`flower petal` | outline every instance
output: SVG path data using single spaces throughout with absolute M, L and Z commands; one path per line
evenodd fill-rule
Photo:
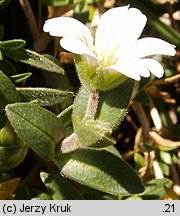
M 140 76 L 147 77 L 151 76 L 150 75 L 149 71 L 143 66 L 145 65 L 140 63 L 142 62 L 139 62 L 139 60 L 135 61 L 121 61 L 114 65 L 112 65 L 106 68 L 106 70 L 112 70 L 112 71 L 114 70 L 123 74 L 129 77 L 138 81 L 140 80 Z
M 77 20 L 73 18 L 69 17 L 59 17 L 57 18 L 53 18 L 46 21 L 44 25 L 43 29 L 45 32 L 49 32 L 49 34 L 53 36 L 64 37 L 71 37 L 75 39 L 79 40 L 85 44 L 87 46 L 91 47 L 93 44 L 93 38 L 88 28 L 83 24 Z
M 136 41 L 139 37 L 141 34 L 143 30 L 147 20 L 146 16 L 142 14 L 140 10 L 133 8 L 128 9 L 129 7 L 130 6 L 125 6 L 123 7 L 119 7 L 111 9 L 104 13 L 101 18 L 98 27 L 97 26 L 96 36 L 97 44 L 100 40 L 101 42 L 101 37 L 105 34 L 108 36 L 107 41 L 110 37 L 111 39 L 115 39 L 118 41 L 123 43 L 124 41 L 131 42 Z
M 69 37 L 65 37 L 60 40 L 60 44 L 64 49 L 73 53 L 80 54 L 86 54 L 94 57 L 94 55 L 90 48 L 86 46 L 83 42 L 77 39 Z
M 164 70 L 161 64 L 158 62 L 152 59 L 141 59 L 139 60 L 144 66 L 145 67 L 152 73 L 157 77 L 160 78 L 163 76 L 164 72 Z
M 141 11 L 135 8 L 130 8 L 129 10 L 129 6 L 125 6 L 123 7 L 119 7 L 111 9 L 104 13 L 101 18 L 99 24 L 97 28 L 95 42 L 95 46 L 98 58 L 99 58 L 101 62 L 101 59 L 106 60 L 103 62 L 106 62 L 110 55 L 112 59 L 113 62 L 115 58 L 112 58 L 115 54 L 115 52 L 117 53 L 119 48 L 121 54 L 119 55 L 123 56 L 123 49 L 130 46 L 138 39 L 142 32 L 147 20 L 146 16 L 141 13 Z
M 138 58 L 142 58 L 147 56 L 159 54 L 160 55 L 167 55 L 174 56 L 176 53 L 175 46 L 161 39 L 149 37 L 145 38 L 143 38 L 136 41 L 135 45 L 132 49 L 133 54 Z
M 140 36 L 146 24 L 147 20 L 146 16 L 138 9 L 134 8 L 130 8 L 127 15 L 127 22 L 125 26 L 124 25 L 126 33 L 124 34 L 127 34 L 130 42 L 136 41 Z

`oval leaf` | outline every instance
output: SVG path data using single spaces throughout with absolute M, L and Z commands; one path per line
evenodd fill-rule
M 129 104 L 133 95 L 134 85 L 134 80 L 130 79 L 127 79 L 129 80 L 124 81 L 119 87 L 107 92 L 102 93 L 100 96 L 100 98 L 97 113 L 96 118 L 97 118 L 102 121 L 107 122 L 111 128 L 113 128 L 117 126 L 123 119 L 126 113 L 129 106 Z
M 88 122 L 84 120 L 84 117 L 86 112 L 88 101 L 90 94 L 90 89 L 84 86 L 82 86 L 80 91 L 74 101 L 73 108 L 72 120 L 74 128 L 76 134 L 80 145 L 84 147 L 104 147 L 115 144 L 115 143 L 111 137 L 112 129 L 118 125 L 121 122 L 125 115 L 130 102 L 133 95 L 134 85 L 134 80 L 128 79 L 122 83 L 119 87 L 107 92 L 101 92 L 96 115 L 94 120 Z
M 60 132 L 62 128 L 61 124 L 57 117 L 51 112 L 37 105 L 29 103 L 17 103 L 6 106 L 5 110 L 8 118 L 15 131 L 25 142 L 28 145 L 41 156 L 48 160 L 52 160 L 54 158 L 56 146 L 64 135 Z
M 68 91 L 64 91 L 56 89 L 44 88 L 17 88 L 17 90 L 19 93 L 23 101 L 27 101 L 38 100 L 39 104 L 42 106 L 52 106 L 56 104 L 61 103 L 66 100 L 73 96 L 73 93 Z
M 48 173 L 43 172 L 42 171 L 40 175 L 43 182 L 44 183 L 49 194 L 53 199 L 54 200 L 62 200 L 66 199 L 71 200 L 81 200 L 82 198 L 82 197 L 75 188 L 75 187 L 66 180 L 65 181 L 62 177 L 56 176 L 54 176 Z
M 14 50 L 22 48 L 26 45 L 26 42 L 23 40 L 17 39 L 13 39 L 15 40 L 0 41 L 0 49 L 5 49 Z
M 139 178 L 135 172 L 125 161 L 109 152 L 102 150 L 89 150 L 81 149 L 60 157 L 56 157 L 55 162 L 59 168 L 61 173 L 71 179 L 85 185 L 104 192 L 115 195 L 124 195 L 135 194 L 143 192 L 144 188 Z
M 3 52 L 4 54 L 9 57 L 15 59 L 13 60 L 24 62 L 22 63 L 28 64 L 35 67 L 39 68 L 46 71 L 53 72 L 57 73 L 64 74 L 64 70 L 57 64 L 53 61 L 46 57 L 33 51 L 26 49 L 25 49 L 21 48 L 23 49 L 13 50 L 7 50 L 9 49 L 3 50 Z
M 14 85 L 8 77 L 0 70 L 0 103 L 1 107 L 0 107 L 1 109 L 5 107 L 4 106 L 8 104 L 8 103 L 12 103 L 20 101 L 20 99 L 19 95 L 16 90 Z

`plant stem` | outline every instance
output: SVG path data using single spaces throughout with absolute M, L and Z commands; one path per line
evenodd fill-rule
M 98 107 L 99 97 L 100 92 L 97 90 L 91 90 L 88 101 L 87 106 L 86 112 L 84 117 L 83 121 L 86 121 L 88 119 L 92 119 L 94 120 L 97 110 Z

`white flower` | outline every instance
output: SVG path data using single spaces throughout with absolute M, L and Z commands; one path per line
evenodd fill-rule
M 47 20 L 44 26 L 44 31 L 49 33 L 53 36 L 63 37 L 60 41 L 61 46 L 65 49 L 76 54 L 80 54 L 89 64 L 96 65 L 99 69 L 99 71 L 110 74 L 116 72 L 120 73 L 135 80 L 140 80 L 140 77 L 150 77 L 150 72 L 159 78 L 163 76 L 164 71 L 160 63 L 159 63 L 150 57 L 157 54 L 174 56 L 176 52 L 174 46 L 158 38 L 149 37 L 138 39 L 140 36 L 143 30 L 147 20 L 146 16 L 139 10 L 135 8 L 129 8 L 129 6 L 124 6 L 111 9 L 104 13 L 101 18 L 97 28 L 95 37 L 94 39 L 89 30 L 85 25 L 73 18 L 67 17 L 60 17 Z

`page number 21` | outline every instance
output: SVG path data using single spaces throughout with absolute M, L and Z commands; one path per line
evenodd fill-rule
M 162 211 L 165 212 L 169 212 L 170 213 L 174 212 L 175 208 L 174 209 L 174 204 L 165 204 L 165 210 Z

